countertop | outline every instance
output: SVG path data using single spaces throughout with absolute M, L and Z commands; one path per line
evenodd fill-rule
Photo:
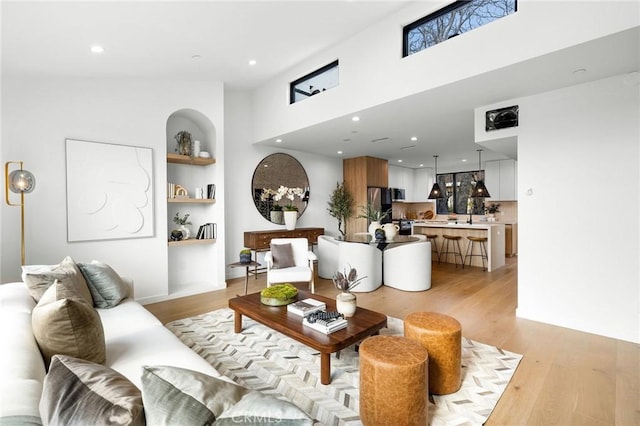
M 431 221 L 427 221 L 423 222 L 414 222 L 414 227 L 426 227 L 449 228 L 463 228 L 476 229 L 490 229 L 495 226 L 504 226 L 504 223 L 492 222 L 474 222 L 473 224 L 469 224 L 463 221 L 459 221 L 457 224 L 453 222 Z

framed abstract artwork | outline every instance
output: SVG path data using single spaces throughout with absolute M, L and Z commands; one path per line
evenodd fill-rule
M 66 139 L 67 226 L 67 238 L 68 242 L 98 240 L 152 237 L 154 233 L 153 218 L 153 172 L 152 149 L 140 147 Z

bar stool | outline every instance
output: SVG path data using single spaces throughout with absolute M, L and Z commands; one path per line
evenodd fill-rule
M 438 236 L 437 234 L 426 234 L 427 240 L 431 243 L 432 251 L 433 253 L 434 251 L 437 257 L 439 263 L 440 261 L 440 255 L 436 240 L 437 240 Z
M 455 236 L 443 234 L 444 239 L 440 253 L 440 261 L 444 254 L 444 261 L 446 262 L 449 254 L 454 254 L 454 263 L 457 269 L 457 257 L 460 257 L 463 270 L 464 268 L 464 259 L 461 252 L 460 243 L 461 236 Z M 449 245 L 450 241 L 451 243 L 451 252 Z
M 467 238 L 470 242 L 467 248 L 464 261 L 465 264 L 468 257 L 469 259 L 469 266 L 471 266 L 471 257 L 481 257 L 483 266 L 483 271 L 487 270 L 485 264 L 485 260 L 488 264 L 488 255 L 485 243 L 488 241 L 487 237 L 482 237 L 468 236 Z M 473 248 L 476 243 L 478 243 L 480 247 L 480 254 L 473 254 Z

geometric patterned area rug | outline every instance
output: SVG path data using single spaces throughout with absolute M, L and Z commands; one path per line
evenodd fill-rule
M 240 385 L 291 401 L 322 425 L 361 425 L 359 414 L 359 364 L 358 353 L 352 346 L 331 356 L 331 385 L 320 384 L 320 357 L 318 352 L 246 317 L 243 317 L 243 332 L 238 334 L 234 333 L 234 313 L 231 309 L 225 308 L 194 317 L 172 322 L 166 326 L 184 343 L 206 360 L 218 371 Z M 448 425 L 480 425 L 485 423 L 517 368 L 522 356 L 462 337 L 462 370 L 463 382 L 460 390 L 453 394 L 441 396 L 430 396 L 429 413 L 429 424 L 433 426 Z M 403 335 L 403 320 L 388 317 L 388 328 L 381 330 L 379 334 L 394 335 Z

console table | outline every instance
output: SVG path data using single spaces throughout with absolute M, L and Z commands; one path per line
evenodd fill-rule
M 244 246 L 248 248 L 254 252 L 254 260 L 257 261 L 257 253 L 270 250 L 270 243 L 273 238 L 307 238 L 310 246 L 317 244 L 317 237 L 324 234 L 324 228 L 318 228 L 312 227 L 310 228 L 297 228 L 293 230 L 280 229 L 270 230 L 248 231 L 244 232 Z M 266 271 L 266 267 L 260 268 L 256 267 L 249 272 L 257 276 L 260 273 Z

